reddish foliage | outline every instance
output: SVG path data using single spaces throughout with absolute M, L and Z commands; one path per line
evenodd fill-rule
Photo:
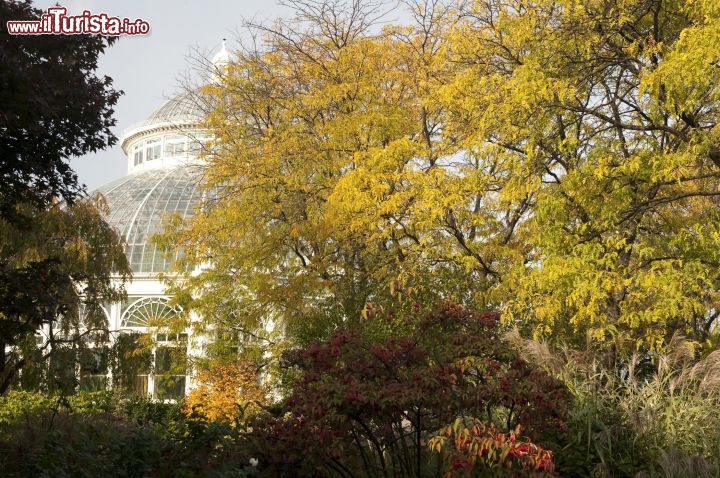
M 452 422 L 461 414 L 497 419 L 499 412 L 504 413 L 502 426 L 512 430 L 521 421 L 532 433 L 561 429 L 566 393 L 561 384 L 542 372 L 534 369 L 518 357 L 500 337 L 498 329 L 498 315 L 494 313 L 477 314 L 451 303 L 443 303 L 438 309 L 421 320 L 413 336 L 390 337 L 383 341 L 373 341 L 357 331 L 338 330 L 329 341 L 288 353 L 287 361 L 301 370 L 302 374 L 285 405 L 283 416 L 254 426 L 254 437 L 266 464 L 277 466 L 273 473 L 281 475 L 284 468 L 294 466 L 293 459 L 330 470 L 363 468 L 369 474 L 392 470 L 402 474 L 412 474 L 427 461 L 427 440 L 435 431 Z
M 457 419 L 455 423 L 442 429 L 439 434 L 429 440 L 428 446 L 431 450 L 442 453 L 445 464 L 444 478 L 459 478 L 473 476 L 473 471 L 486 470 L 485 475 L 505 476 L 550 477 L 556 476 L 552 452 L 542 448 L 520 435 L 521 426 L 506 433 L 499 431 L 496 426 L 486 424 L 480 420 L 469 418 L 467 419 Z

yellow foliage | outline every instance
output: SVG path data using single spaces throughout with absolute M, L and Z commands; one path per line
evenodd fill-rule
M 180 288 L 203 293 L 200 306 L 232 303 L 246 323 L 256 325 L 269 316 L 295 331 L 321 321 L 328 330 L 341 321 L 359 319 L 368 302 L 378 303 L 388 284 L 396 281 L 430 297 L 442 296 L 502 309 L 506 318 L 537 334 L 584 342 L 588 337 L 611 345 L 628 342 L 634 347 L 656 347 L 678 330 L 704 341 L 720 308 L 720 210 L 720 128 L 720 12 L 713 1 L 498 0 L 455 7 L 413 7 L 414 24 L 372 29 L 349 20 L 335 30 L 332 9 L 314 16 L 300 10 L 297 20 L 259 31 L 264 47 L 240 52 L 224 82 L 208 87 L 217 102 L 206 123 L 217 138 L 213 153 L 208 155 L 210 185 L 224 192 L 217 206 L 206 210 L 173 236 L 195 264 L 213 263 L 213 270 L 186 278 Z
M 242 362 L 237 364 L 223 365 L 218 365 L 206 370 L 200 371 L 195 378 L 198 383 L 197 387 L 193 388 L 183 402 L 183 409 L 187 415 L 201 418 L 208 421 L 227 422 L 234 424 L 239 423 L 259 412 L 268 401 L 268 392 L 266 387 L 260 383 L 257 369 L 252 363 Z

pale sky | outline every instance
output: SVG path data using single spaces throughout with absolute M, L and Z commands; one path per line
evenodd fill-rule
M 123 130 L 132 124 L 144 119 L 180 89 L 180 79 L 190 69 L 189 57 L 196 50 L 212 54 L 220 47 L 222 38 L 228 38 L 228 48 L 232 50 L 243 19 L 270 20 L 288 13 L 285 8 L 276 4 L 274 0 L 242 0 L 236 1 L 204 0 L 200 1 L 182 0 L 74 0 L 58 3 L 68 8 L 70 14 L 79 14 L 84 10 L 132 19 L 141 18 L 151 24 L 151 32 L 148 36 L 123 37 L 112 47 L 107 49 L 99 64 L 99 73 L 113 77 L 115 89 L 124 91 L 115 108 L 116 127 L 114 133 L 120 139 Z M 71 165 L 77 171 L 80 180 L 91 190 L 109 181 L 126 174 L 127 162 L 118 142 L 116 146 L 101 152 L 72 160 Z M 34 6 L 44 9 L 58 1 L 36 1 Z

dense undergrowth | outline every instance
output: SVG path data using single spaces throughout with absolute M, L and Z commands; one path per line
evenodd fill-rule
M 244 456 L 239 456 L 232 444 L 232 432 L 226 424 L 188 420 L 182 413 L 179 404 L 158 403 L 142 397 L 123 397 L 107 392 L 82 393 L 71 397 L 49 396 L 36 393 L 13 391 L 0 399 L 0 468 L 4 477 L 217 477 L 246 476 L 251 468 Z
M 678 336 L 671 341 L 666 352 L 609 362 L 606 354 L 588 350 L 553 349 L 550 345 L 500 331 L 496 314 L 475 314 L 449 302 L 417 321 L 414 333 L 384 339 L 358 330 L 340 330 L 327 340 L 286 353 L 283 365 L 295 379 L 286 398 L 259 404 L 250 412 L 238 392 L 234 415 L 223 384 L 224 413 L 212 419 L 185 403 L 170 404 L 106 391 L 62 396 L 14 390 L 0 398 L 0 466 L 5 477 L 137 477 L 336 476 L 347 477 L 474 476 L 712 477 L 720 475 L 720 353 L 698 357 L 692 343 Z M 212 397 L 212 385 L 206 386 L 204 397 Z

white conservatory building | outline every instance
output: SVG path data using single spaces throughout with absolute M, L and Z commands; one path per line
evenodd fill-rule
M 122 149 L 128 159 L 128 175 L 96 189 L 105 197 L 110 212 L 106 219 L 120 234 L 126 245 L 126 253 L 133 272 L 132 281 L 126 284 L 127 300 L 122 303 L 105 304 L 103 310 L 109 322 L 112 345 L 153 331 L 155 340 L 152 351 L 147 353 L 125 381 L 124 387 L 139 394 L 146 394 L 157 399 L 176 399 L 184 396 L 192 386 L 192 379 L 184 366 L 178 371 L 177 363 L 183 363 L 188 352 L 199 346 L 189 333 L 161 333 L 151 326 L 160 320 L 172 317 L 178 311 L 169 304 L 169 296 L 158 274 L 169 271 L 172 261 L 163 250 L 152 241 L 152 235 L 162 231 L 163 221 L 170 215 L 178 215 L 186 219 L 203 200 L 203 194 L 199 186 L 202 174 L 202 163 L 198 157 L 209 136 L 200 126 L 205 110 L 197 93 L 191 92 L 172 98 L 145 120 L 132 126 L 124 132 L 121 142 Z M 106 359 L 98 354 L 97 359 L 80 369 L 80 388 L 86 390 L 105 388 L 112 373 Z M 213 59 L 214 68 L 223 68 L 229 57 L 224 45 Z M 172 256 L 177 258 L 178 250 Z

